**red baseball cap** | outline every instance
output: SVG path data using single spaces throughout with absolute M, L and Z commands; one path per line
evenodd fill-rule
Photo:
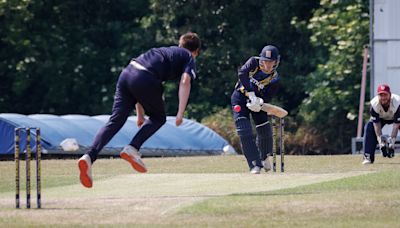
M 386 84 L 382 84 L 378 86 L 377 91 L 378 94 L 385 93 L 389 94 L 389 95 L 391 94 L 390 87 Z

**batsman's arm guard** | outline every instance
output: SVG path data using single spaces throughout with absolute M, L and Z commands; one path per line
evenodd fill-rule
M 269 104 L 270 103 L 266 103 L 262 104 L 261 110 L 268 113 L 268 114 L 273 115 L 277 117 L 282 118 L 288 115 L 288 112 L 282 108 L 275 105 Z

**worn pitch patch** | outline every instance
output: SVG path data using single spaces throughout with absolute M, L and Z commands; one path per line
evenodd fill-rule
M 96 181 L 95 175 L 92 189 L 88 189 L 81 186 L 78 179 L 76 185 L 42 189 L 42 201 L 43 209 L 39 210 L 14 210 L 14 200 L 11 193 L 0 194 L 0 208 L 10 208 L 10 210 L 0 210 L 0 217 L 11 217 L 19 213 L 24 213 L 26 219 L 45 224 L 106 224 L 135 223 L 140 221 L 140 223 L 153 222 L 171 214 L 183 207 L 207 198 L 223 196 L 233 194 L 262 192 L 276 190 L 329 181 L 370 173 L 370 172 L 358 172 L 328 173 L 319 174 L 313 173 L 264 173 L 257 175 L 246 173 L 219 173 L 187 174 L 183 173 L 175 174 L 141 174 L 121 175 Z M 32 207 L 36 206 L 33 198 Z M 23 201 L 21 207 L 25 207 Z M 22 190 L 21 195 L 25 195 Z

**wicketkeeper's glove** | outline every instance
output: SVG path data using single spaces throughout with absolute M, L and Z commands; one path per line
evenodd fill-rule
M 377 139 L 379 146 L 380 149 L 382 153 L 383 157 L 387 157 L 388 155 L 387 151 L 388 141 L 387 137 L 383 135 L 379 136 L 378 135 Z
M 395 143 L 396 139 L 391 137 L 389 139 L 388 137 L 387 143 L 388 141 L 388 146 L 390 149 L 394 149 L 395 147 Z
M 386 136 L 382 135 L 380 136 L 378 136 L 377 139 L 378 143 L 380 147 L 380 148 L 384 146 L 385 146 L 385 143 L 386 145 L 388 139 L 387 138 Z
M 388 140 L 388 156 L 389 158 L 393 158 L 395 153 L 395 146 L 396 138 L 394 138 L 390 137 Z

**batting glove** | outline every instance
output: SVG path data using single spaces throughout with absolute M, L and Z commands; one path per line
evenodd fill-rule
M 257 104 L 247 103 L 246 105 L 248 109 L 254 112 L 260 112 L 261 108 L 262 108 L 261 105 Z
M 263 99 L 256 96 L 254 92 L 248 92 L 248 95 L 250 102 L 245 105 L 252 111 L 255 112 L 259 112 L 263 103 Z
M 264 103 L 262 98 L 257 97 L 254 92 L 248 92 L 248 96 L 250 100 L 250 103 L 253 104 L 257 104 L 261 106 Z

